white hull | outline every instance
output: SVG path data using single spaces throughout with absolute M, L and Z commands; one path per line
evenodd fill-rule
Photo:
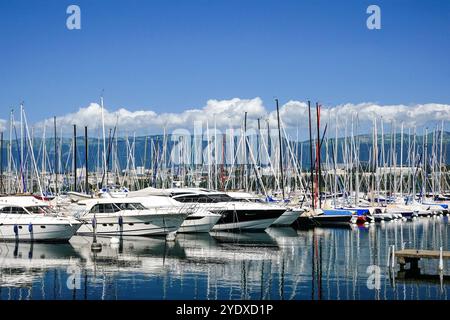
M 152 215 L 122 216 L 122 224 L 119 223 L 119 216 L 112 216 L 104 217 L 98 216 L 96 217 L 97 223 L 96 234 L 100 236 L 152 236 L 167 235 L 167 234 L 178 230 L 187 216 L 184 214 L 150 214 Z M 77 232 L 78 235 L 93 235 L 94 230 L 91 223 L 84 223 Z
M 262 219 L 250 221 L 231 223 L 220 224 L 216 224 L 212 229 L 213 231 L 226 230 L 243 230 L 252 231 L 263 230 L 267 228 L 274 223 L 275 219 L 271 218 L 273 219 Z
M 212 230 L 212 229 L 218 221 L 220 219 L 221 215 L 217 214 L 212 214 L 204 216 L 202 218 L 193 220 L 186 219 L 178 230 L 178 233 L 206 233 Z
M 80 226 L 80 224 L 50 224 L 46 223 L 42 224 L 33 224 L 31 233 L 29 229 L 29 223 L 5 224 L 0 223 L 0 240 L 15 241 L 24 241 L 28 242 L 35 241 L 54 241 L 56 242 L 67 241 L 76 233 Z M 17 235 L 15 231 L 15 226 L 17 226 Z
M 272 225 L 273 226 L 289 226 L 293 224 L 297 219 L 302 211 L 294 210 L 290 210 L 292 211 L 287 211 L 285 212 L 277 219 L 275 221 Z

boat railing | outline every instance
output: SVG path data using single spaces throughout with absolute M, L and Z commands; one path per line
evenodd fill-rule
M 199 206 L 198 204 L 192 203 L 187 203 L 180 206 L 178 208 L 178 213 L 184 213 L 188 215 L 190 215 L 194 213 L 198 210 Z
M 224 206 L 210 205 L 212 206 L 205 205 L 207 206 L 201 206 L 201 210 L 203 210 L 206 212 L 211 212 L 219 214 L 223 216 L 226 211 L 230 210 L 229 207 Z

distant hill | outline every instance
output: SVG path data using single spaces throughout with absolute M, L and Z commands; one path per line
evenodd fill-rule
M 146 169 L 155 161 L 157 152 L 161 162 L 164 138 L 162 134 L 132 138 L 127 139 L 122 137 L 113 140 L 113 150 L 117 149 L 117 160 L 121 169 L 126 169 L 128 150 L 132 150 L 135 155 L 135 167 L 144 166 L 144 160 Z M 88 154 L 89 170 L 102 165 L 102 157 L 103 145 L 101 139 L 89 137 L 88 142 Z M 70 171 L 72 167 L 72 150 L 73 138 L 63 138 L 61 144 L 61 171 Z M 359 141 L 359 148 L 360 161 L 364 162 L 369 160 L 373 148 L 371 135 L 363 134 L 354 137 L 355 144 Z M 302 166 L 309 166 L 309 141 L 290 142 L 292 151 L 299 158 L 302 153 Z M 83 167 L 85 160 L 84 149 L 84 137 L 77 137 L 77 167 Z M 42 138 L 35 138 L 33 142 L 34 146 L 33 150 L 39 170 L 42 166 Z M 47 167 L 53 167 L 54 161 L 54 139 L 49 137 L 46 141 L 47 159 Z M 325 162 L 327 142 L 330 158 L 336 145 L 335 138 L 324 139 L 322 147 L 322 161 Z M 450 132 L 444 132 L 443 137 L 444 162 L 446 163 L 450 157 Z M 351 140 L 349 137 L 345 138 L 338 138 L 338 163 L 343 163 L 343 147 L 346 140 L 349 153 Z M 413 135 L 403 134 L 403 159 L 405 163 L 409 154 L 408 145 L 414 141 Z M 388 158 L 391 154 L 391 146 L 394 140 L 393 136 L 389 134 L 384 134 L 385 157 Z M 170 152 L 178 140 L 175 136 L 167 135 L 167 150 L 166 159 L 169 159 Z M 423 151 L 424 136 L 416 135 L 416 154 L 420 155 Z M 12 153 L 17 166 L 19 162 L 20 147 L 14 140 Z M 400 142 L 401 136 L 398 132 L 395 136 L 397 164 L 400 160 Z M 7 148 L 8 141 L 4 141 L 4 145 L 2 150 L 4 171 L 6 170 L 8 153 Z M 433 134 L 431 133 L 426 136 L 428 155 L 432 154 Z M 271 155 L 275 156 L 278 139 L 272 136 L 270 147 Z M 378 150 L 381 157 L 381 145 L 382 137 L 378 134 Z M 235 149 L 239 142 L 239 137 L 235 137 Z M 30 155 L 24 158 L 29 166 Z M 440 140 L 439 133 L 436 138 L 439 148 Z M 204 139 L 202 145 L 205 149 L 207 144 Z M 113 160 L 111 156 L 109 162 L 111 167 Z M 219 140 L 217 145 L 221 146 L 222 140 Z M 194 139 L 191 135 L 191 145 Z M 25 148 L 25 155 L 28 153 Z M 285 156 L 285 161 L 289 157 Z

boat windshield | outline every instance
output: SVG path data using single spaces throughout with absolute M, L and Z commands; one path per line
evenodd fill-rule
M 32 206 L 28 207 L 25 207 L 28 212 L 35 214 L 43 214 L 54 213 L 49 207 L 45 206 Z
M 145 207 L 140 203 L 115 203 L 116 206 L 121 210 L 145 210 Z
M 228 195 L 224 194 L 211 194 L 213 195 L 208 195 L 206 196 L 212 200 L 212 202 L 225 202 L 236 201 L 236 199 L 234 199 Z
M 89 212 L 92 213 L 113 213 L 118 212 L 124 210 L 145 210 L 146 208 L 140 203 L 136 203 L 132 202 L 134 203 L 106 203 L 96 204 L 91 208 Z
M 180 202 L 189 203 L 214 203 L 225 202 L 236 201 L 238 200 L 232 198 L 229 196 L 225 194 L 191 194 L 187 195 L 178 196 L 174 197 L 174 199 Z

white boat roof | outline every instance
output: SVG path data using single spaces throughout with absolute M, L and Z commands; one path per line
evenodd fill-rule
M 227 194 L 233 198 L 240 199 L 258 199 L 261 198 L 256 195 L 245 192 L 226 192 L 226 194 Z
M 81 200 L 77 202 L 80 205 L 85 205 L 89 208 L 97 204 L 120 203 L 139 203 L 147 207 L 169 205 L 173 206 L 174 205 L 180 205 L 175 201 L 168 197 L 149 195 L 151 196 L 139 197 L 135 197 L 113 198 L 100 198 Z
M 46 206 L 50 205 L 46 202 L 38 199 L 32 196 L 27 195 L 25 196 L 0 196 L 0 206 L 10 205 L 27 207 L 28 206 L 35 206 L 37 205 L 42 206 Z
M 151 187 L 148 187 L 143 189 L 135 191 L 131 191 L 127 193 L 127 197 L 136 197 L 155 196 L 170 196 L 170 192 L 167 191 L 167 189 L 159 189 Z
M 136 197 L 141 196 L 143 197 L 152 195 L 155 196 L 168 196 L 182 194 L 225 194 L 225 192 L 216 191 L 203 188 L 176 188 L 160 189 L 149 187 L 137 191 L 133 191 L 128 193 L 127 197 Z

